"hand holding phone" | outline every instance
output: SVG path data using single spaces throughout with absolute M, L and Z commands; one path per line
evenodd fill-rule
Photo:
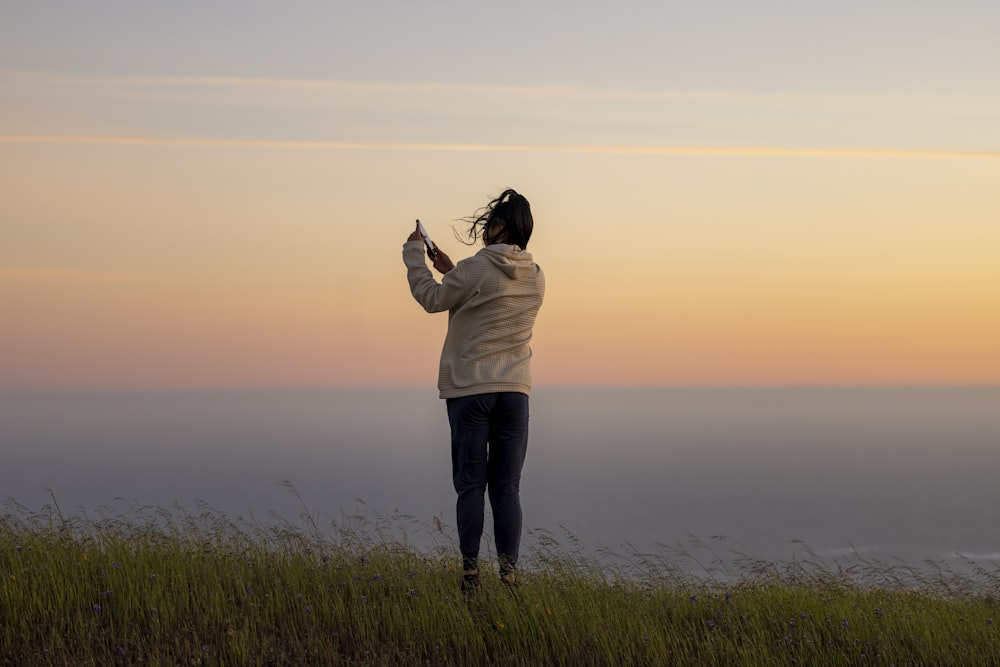
M 420 233 L 423 239 L 427 249 L 428 255 L 433 259 L 437 254 L 437 250 L 434 243 L 429 237 L 423 225 L 418 219 L 416 222 Z

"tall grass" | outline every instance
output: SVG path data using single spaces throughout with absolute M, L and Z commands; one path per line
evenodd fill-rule
M 436 543 L 417 549 L 406 535 L 411 518 L 346 515 L 323 526 L 308 510 L 299 522 L 236 522 L 204 506 L 197 513 L 136 506 L 122 512 L 66 519 L 54 504 L 36 513 L 10 502 L 0 521 L 0 663 L 11 665 L 622 665 L 1000 665 L 1000 568 L 964 572 L 864 561 L 834 568 L 811 554 L 793 563 L 765 563 L 744 554 L 725 566 L 704 542 L 645 555 L 625 545 L 623 553 L 591 555 L 569 535 L 558 538 L 539 530 L 529 535 L 521 586 L 513 593 L 489 576 L 472 599 L 459 593 L 460 572 L 451 536 L 442 524 L 424 531 Z M 709 554 L 698 572 L 697 553 Z

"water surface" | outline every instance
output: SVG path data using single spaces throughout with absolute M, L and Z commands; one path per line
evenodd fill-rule
M 540 389 L 533 392 L 529 451 L 522 486 L 526 528 L 570 535 L 595 551 L 628 543 L 642 550 L 723 536 L 722 551 L 739 544 L 760 558 L 787 559 L 802 551 L 797 539 L 822 555 L 856 553 L 913 563 L 954 558 L 957 552 L 978 560 L 1000 560 L 1000 408 L 1000 388 Z M 301 503 L 281 482 L 291 481 L 310 510 L 328 521 L 358 511 L 413 517 L 412 525 L 430 526 L 435 516 L 453 525 L 448 434 L 443 402 L 430 390 L 321 391 L 82 394 L 0 394 L 0 494 L 35 511 L 51 501 L 50 489 L 66 514 L 127 511 L 130 505 L 210 507 L 229 516 L 269 520 L 276 514 L 297 522 Z

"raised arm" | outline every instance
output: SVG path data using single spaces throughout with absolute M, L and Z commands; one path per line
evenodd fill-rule
M 424 258 L 424 244 L 418 230 L 411 234 L 403 248 L 403 259 L 407 269 L 407 278 L 413 298 L 428 312 L 438 312 L 448 310 L 462 302 L 468 289 L 466 277 L 461 268 L 457 268 L 446 254 L 438 247 L 433 260 L 436 268 L 444 274 L 441 284 L 435 280 Z

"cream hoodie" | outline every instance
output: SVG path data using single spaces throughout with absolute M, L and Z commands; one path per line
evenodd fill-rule
M 444 399 L 484 393 L 513 391 L 529 394 L 532 380 L 530 367 L 532 327 L 543 300 L 545 286 L 544 275 L 529 253 L 514 245 L 502 244 L 488 245 L 473 256 L 459 262 L 437 282 L 426 264 L 423 241 L 411 241 L 403 245 L 403 256 L 411 292 L 418 303 L 429 313 L 449 311 L 449 322 L 439 367 L 438 387 L 440 397 Z

